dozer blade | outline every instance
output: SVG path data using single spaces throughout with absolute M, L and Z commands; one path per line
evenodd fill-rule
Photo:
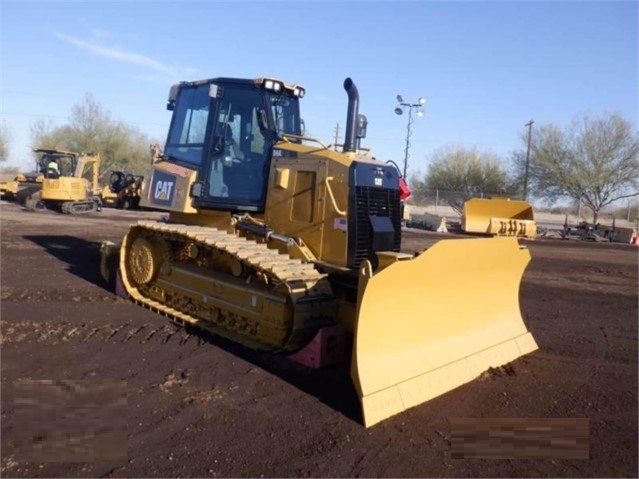
M 370 426 L 386 418 L 431 399 L 472 380 L 491 367 L 498 367 L 538 348 L 535 341 L 524 325 L 519 308 L 519 285 L 530 256 L 528 250 L 520 247 L 516 238 L 499 238 L 442 240 L 415 258 L 396 262 L 373 275 L 367 260 L 360 270 L 358 312 L 354 342 L 351 375 L 361 400 L 365 427 Z

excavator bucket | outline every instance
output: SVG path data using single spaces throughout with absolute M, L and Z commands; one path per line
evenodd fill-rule
M 466 232 L 488 234 L 502 236 L 534 237 L 536 233 L 536 225 L 532 206 L 527 201 L 513 200 L 506 198 L 494 198 L 486 199 L 474 198 L 465 202 L 462 217 L 462 229 Z
M 493 238 L 442 240 L 413 259 L 400 260 L 373 274 L 367 260 L 360 270 L 357 325 L 355 330 L 351 375 L 361 400 L 365 427 L 370 426 L 386 418 L 427 401 L 472 380 L 491 367 L 498 367 L 537 349 L 535 341 L 524 325 L 519 306 L 519 285 L 530 256 L 528 250 L 519 246 L 516 238 Z

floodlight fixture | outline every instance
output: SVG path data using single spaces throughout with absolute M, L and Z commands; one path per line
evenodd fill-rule
M 411 127 L 413 120 L 412 113 L 414 108 L 416 111 L 416 115 L 422 118 L 425 114 L 423 106 L 426 102 L 426 97 L 420 97 L 416 103 L 412 103 L 404 102 L 404 97 L 399 93 L 396 98 L 399 104 L 394 110 L 397 115 L 402 115 L 404 111 L 404 108 L 407 108 L 409 113 L 408 116 L 406 140 L 405 146 L 403 170 L 403 177 L 406 181 L 410 145 Z

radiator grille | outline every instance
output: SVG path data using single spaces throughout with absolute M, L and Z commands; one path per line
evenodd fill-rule
M 399 252 L 401 240 L 401 224 L 399 191 L 395 189 L 390 189 L 371 187 L 356 187 L 355 202 L 354 206 L 355 210 L 355 249 L 351 258 L 354 263 L 351 267 L 359 267 L 362 261 L 373 257 L 372 244 L 372 229 L 369 217 L 372 215 L 390 218 L 395 230 L 393 245 L 393 251 Z

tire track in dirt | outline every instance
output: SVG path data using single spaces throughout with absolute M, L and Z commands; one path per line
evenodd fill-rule
M 45 289 L 18 288 L 7 286 L 3 286 L 0 298 L 3 302 L 31 302 L 35 303 L 42 302 L 60 302 L 67 301 L 77 303 L 96 303 L 100 302 L 111 303 L 121 303 L 128 302 L 128 300 L 106 291 L 102 294 L 96 294 L 87 290 L 71 289 L 55 289 L 57 288 Z
M 64 342 L 85 342 L 89 341 L 127 343 L 132 341 L 141 344 L 153 341 L 164 344 L 171 342 L 179 346 L 185 346 L 193 336 L 197 337 L 197 346 L 200 346 L 206 341 L 170 323 L 159 325 L 136 325 L 132 323 L 122 324 L 107 323 L 99 326 L 73 323 L 64 321 L 35 321 L 25 320 L 11 323 L 3 322 L 1 326 L 2 337 L 0 339 L 0 345 L 6 345 L 27 342 L 33 342 L 54 345 Z

